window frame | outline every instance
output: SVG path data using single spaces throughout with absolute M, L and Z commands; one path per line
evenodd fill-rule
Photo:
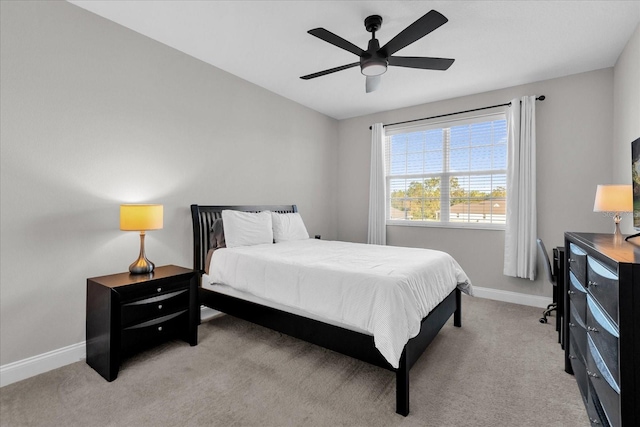
M 390 183 L 392 179 L 417 179 L 440 178 L 441 184 L 441 191 L 440 202 L 445 208 L 441 210 L 441 217 L 449 217 L 449 202 L 443 203 L 444 186 L 445 188 L 448 196 L 450 177 L 462 174 L 470 176 L 485 176 L 502 174 L 507 175 L 508 163 L 504 169 L 492 169 L 480 171 L 457 172 L 448 170 L 450 165 L 449 159 L 450 151 L 450 129 L 449 136 L 443 143 L 447 146 L 443 150 L 443 171 L 435 173 L 405 174 L 401 175 L 391 175 L 387 168 L 390 161 L 387 157 L 389 153 L 388 145 L 393 135 L 447 128 L 499 120 L 507 121 L 506 109 L 479 115 L 472 115 L 454 119 L 442 120 L 419 124 L 395 126 L 385 130 L 385 175 L 386 191 L 385 198 L 386 226 L 393 226 L 468 229 L 495 230 L 506 230 L 506 217 L 504 224 L 442 221 L 407 220 L 395 219 L 390 219 L 391 189 Z M 508 162 L 508 145 L 507 147 L 505 162 Z

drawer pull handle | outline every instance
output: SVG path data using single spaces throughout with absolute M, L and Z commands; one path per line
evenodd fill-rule
M 595 419 L 594 419 L 590 417 L 589 420 L 590 418 L 591 423 L 596 424 L 600 424 L 599 420 Z
M 159 333 L 160 332 L 163 330 L 162 326 L 159 326 L 158 329 Z
M 598 283 L 594 281 L 589 280 L 588 282 L 588 286 L 598 286 Z
M 159 304 L 158 307 L 159 311 L 160 310 L 163 308 L 162 304 Z
M 587 375 L 592 377 L 595 378 L 599 378 L 599 375 L 596 373 L 592 372 L 588 370 L 587 371 Z
M 161 292 L 162 290 L 161 286 L 160 288 L 159 286 L 157 289 L 157 292 Z
M 590 332 L 599 332 L 599 330 L 597 328 L 589 326 L 587 326 L 587 331 Z

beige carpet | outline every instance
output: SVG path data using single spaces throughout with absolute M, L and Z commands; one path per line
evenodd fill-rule
M 6 426 L 375 426 L 588 426 L 588 419 L 574 379 L 563 371 L 563 353 L 557 343 L 553 317 L 548 325 L 539 324 L 540 309 L 464 296 L 463 301 L 463 328 L 454 328 L 451 319 L 411 371 L 411 414 L 406 418 L 395 414 L 395 377 L 393 373 L 228 316 L 202 324 L 199 329 L 199 346 L 193 347 L 179 341 L 170 342 L 124 361 L 117 380 L 109 384 L 83 361 L 1 388 L 0 425 Z

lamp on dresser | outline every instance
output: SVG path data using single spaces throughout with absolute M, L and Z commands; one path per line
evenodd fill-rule
M 145 238 L 145 231 L 150 230 L 163 229 L 163 206 L 158 204 L 128 204 L 120 206 L 120 229 L 124 231 L 140 231 L 140 251 L 138 259 L 129 266 L 129 270 L 131 274 L 147 274 L 153 272 L 155 265 L 146 258 L 144 242 Z
M 619 224 L 621 220 L 620 212 L 633 212 L 633 197 L 631 185 L 597 185 L 594 207 L 594 212 L 608 212 L 616 214 L 613 216 L 615 227 L 614 235 L 617 237 L 622 237 Z

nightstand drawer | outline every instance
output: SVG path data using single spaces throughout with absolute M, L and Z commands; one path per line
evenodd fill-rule
M 147 320 L 149 320 L 182 310 L 187 309 L 189 305 L 189 288 L 163 294 L 157 296 L 128 303 L 122 305 L 121 314 L 121 325 L 124 327 Z
M 586 263 L 587 253 L 581 248 L 572 243 L 569 246 L 569 252 L 568 256 L 569 266 L 570 270 L 573 272 L 580 283 L 585 284 L 586 274 Z
M 121 349 L 123 353 L 129 353 L 162 341 L 170 337 L 175 336 L 179 331 L 184 331 L 188 324 L 188 310 L 184 310 L 176 313 L 171 314 L 123 329 L 121 339 Z
M 166 293 L 183 289 L 188 289 L 190 284 L 189 277 L 188 277 L 183 280 L 178 281 L 169 279 L 159 280 L 142 284 L 136 283 L 126 286 L 121 286 L 117 288 L 117 292 L 120 296 L 121 303 L 126 303 L 141 299 L 159 295 Z
M 611 271 L 598 261 L 592 257 L 588 257 L 587 274 L 587 287 L 589 291 L 612 319 L 617 326 L 618 323 L 618 278 L 617 274 Z
M 619 333 L 617 329 L 603 313 L 593 298 L 588 295 L 587 328 L 587 333 L 591 338 L 603 361 L 618 386 L 620 385 L 619 372 L 618 348 L 619 342 Z

